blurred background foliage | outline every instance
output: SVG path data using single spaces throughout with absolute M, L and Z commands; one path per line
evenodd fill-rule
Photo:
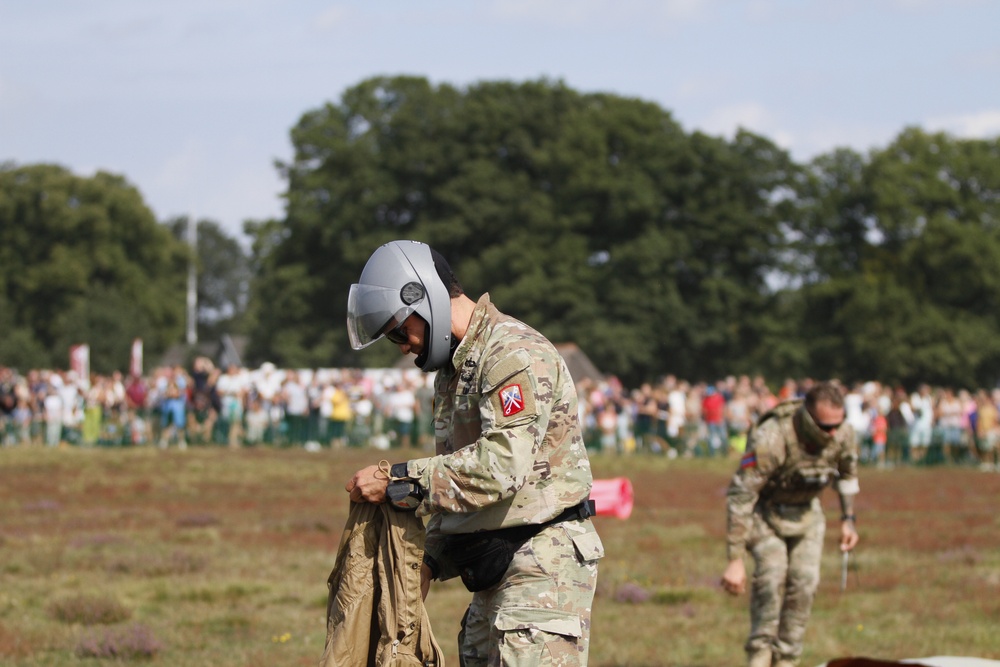
M 770 139 L 744 130 L 729 139 L 684 130 L 667 110 L 643 100 L 574 91 L 558 81 L 485 81 L 462 89 L 416 77 L 376 77 L 346 90 L 339 100 L 305 112 L 290 132 L 295 158 L 277 166 L 287 182 L 285 218 L 245 221 L 243 239 L 232 238 L 213 220 L 198 220 L 198 249 L 192 254 L 185 242 L 186 219 L 157 222 L 135 187 L 118 175 L 77 176 L 56 165 L 3 165 L 0 177 L 0 363 L 19 367 L 64 366 L 69 343 L 89 341 L 93 369 L 106 372 L 126 365 L 129 340 L 142 336 L 150 358 L 184 336 L 185 290 L 188 261 L 198 262 L 199 334 L 239 333 L 249 337 L 248 361 L 300 367 L 383 366 L 398 362 L 396 348 L 379 344 L 357 354 L 348 345 L 344 324 L 348 289 L 377 245 L 400 237 L 425 241 L 444 254 L 473 298 L 488 290 L 499 308 L 533 325 L 555 342 L 575 342 L 604 371 L 632 385 L 670 373 L 696 381 L 733 373 L 825 377 L 992 387 L 1000 376 L 1000 140 L 964 140 L 905 127 L 890 145 L 862 154 L 844 147 L 800 165 Z

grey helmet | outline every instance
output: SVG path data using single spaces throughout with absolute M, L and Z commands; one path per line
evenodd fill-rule
M 378 340 L 414 312 L 428 324 L 424 351 L 416 361 L 421 370 L 428 372 L 442 368 L 450 359 L 452 338 L 451 327 L 451 299 L 447 288 L 438 275 L 429 246 L 421 242 L 404 240 L 390 242 L 378 248 L 367 261 L 358 283 L 351 285 L 348 300 L 347 328 L 352 348 L 358 351 Z

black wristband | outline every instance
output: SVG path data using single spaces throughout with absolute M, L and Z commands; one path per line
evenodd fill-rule
M 398 480 L 389 482 L 386 488 L 386 497 L 391 506 L 395 509 L 405 511 L 414 511 L 419 505 L 423 498 L 423 490 L 418 484 L 410 480 Z
M 402 463 L 397 463 L 392 465 L 390 469 L 390 476 L 395 479 L 409 479 L 409 476 L 407 472 L 407 461 Z
M 856 523 L 856 516 L 853 514 L 843 514 L 841 518 L 842 521 L 851 521 L 852 523 Z

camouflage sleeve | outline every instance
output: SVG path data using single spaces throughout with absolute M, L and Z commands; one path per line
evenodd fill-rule
M 848 424 L 844 426 L 842 452 L 838 465 L 839 478 L 837 484 L 837 492 L 842 496 L 856 495 L 859 491 L 858 471 L 859 449 L 857 437 L 852 427 Z
M 746 452 L 742 458 L 740 464 L 729 485 L 727 492 L 727 557 L 730 561 L 743 557 L 753 522 L 753 511 L 762 489 L 784 460 L 784 436 L 777 419 L 771 419 L 752 430 L 748 438 Z
M 535 456 L 548 429 L 553 399 L 551 384 L 539 381 L 539 376 L 550 377 L 551 360 L 544 355 L 533 358 L 525 349 L 515 349 L 485 370 L 481 379 L 482 399 L 480 403 L 481 434 L 476 442 L 453 453 L 408 461 L 408 473 L 417 480 L 426 493 L 420 513 L 448 512 L 457 513 L 474 512 L 509 498 L 524 485 L 535 464 Z

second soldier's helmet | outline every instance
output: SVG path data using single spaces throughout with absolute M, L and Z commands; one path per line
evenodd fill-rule
M 430 247 L 424 243 L 404 240 L 390 242 L 378 248 L 367 261 L 358 283 L 351 285 L 348 300 L 347 327 L 352 349 L 359 350 L 375 342 L 414 312 L 427 323 L 424 350 L 415 363 L 424 371 L 433 371 L 442 367 L 449 361 L 452 341 L 451 326 L 451 303 L 448 289 L 438 275 Z

